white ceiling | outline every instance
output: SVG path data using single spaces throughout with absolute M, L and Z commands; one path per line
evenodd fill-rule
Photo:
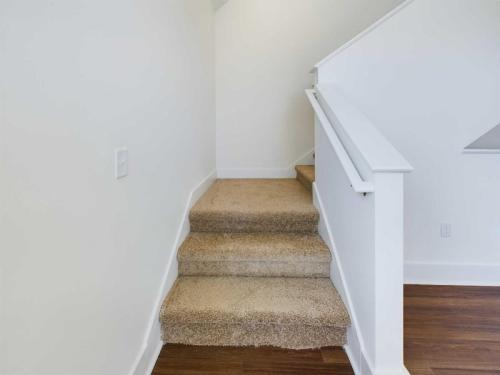
M 222 7 L 225 3 L 226 3 L 230 0 L 211 0 L 213 1 L 214 9 L 217 10 Z

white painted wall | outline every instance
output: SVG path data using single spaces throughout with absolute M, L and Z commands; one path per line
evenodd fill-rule
M 489 150 L 493 151 L 495 150 L 500 153 L 500 124 L 497 125 L 490 130 L 481 136 L 476 140 L 466 147 L 466 149 L 471 150 Z
M 500 122 L 500 107 L 498 103 L 498 89 L 500 85 L 500 2 L 496 0 L 415 0 L 396 15 L 373 31 L 331 58 L 320 67 L 320 75 L 323 80 L 334 82 L 350 97 L 408 160 L 416 170 L 406 179 L 405 204 L 405 242 L 406 278 L 408 282 L 472 284 L 500 284 L 500 195 L 500 155 L 463 155 L 463 148 Z M 450 223 L 452 228 L 451 238 L 440 238 L 440 223 Z
M 217 10 L 227 3 L 229 1 L 227 0 L 212 0 L 214 7 L 215 10 Z
M 303 91 L 312 85 L 313 78 L 309 72 L 315 63 L 397 5 L 402 0 L 232 0 L 217 11 L 216 18 L 217 146 L 217 168 L 220 174 L 226 177 L 237 176 L 266 177 L 287 175 L 290 166 L 313 148 L 313 115 Z
M 180 1 L 96 0 L 2 0 L 0 4 L 0 261 L 1 268 L 0 373 L 11 375 L 90 375 L 123 375 L 131 372 L 133 363 L 140 355 L 149 320 L 153 311 L 167 261 L 175 250 L 174 243 L 190 191 L 215 169 L 215 129 L 213 8 L 210 0 L 184 0 Z M 127 146 L 130 154 L 130 175 L 118 181 L 113 178 L 113 149 Z

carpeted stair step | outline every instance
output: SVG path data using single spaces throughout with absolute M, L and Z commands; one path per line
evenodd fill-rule
M 160 316 L 165 342 L 192 345 L 227 346 L 272 346 L 295 349 L 315 348 L 325 346 L 343 346 L 346 342 L 346 330 L 349 325 L 349 317 L 339 296 L 329 279 L 325 278 L 274 278 L 252 277 L 201 277 L 183 276 L 178 278 L 163 306 Z
M 181 246 L 178 253 L 179 271 L 180 275 L 229 276 L 306 277 L 329 277 L 331 256 L 329 249 L 318 235 L 314 234 L 270 233 L 191 233 Z
M 240 179 L 236 180 L 217 180 L 195 205 L 190 212 L 191 232 L 281 232 L 316 233 L 319 216 L 317 211 L 313 205 L 311 194 L 295 179 Z
M 297 173 L 297 179 L 304 187 L 310 191 L 312 191 L 312 187 L 313 183 L 315 180 L 315 166 L 313 165 L 296 165 L 295 169 Z

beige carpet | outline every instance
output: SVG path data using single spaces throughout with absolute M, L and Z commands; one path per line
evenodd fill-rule
M 305 187 L 310 191 L 312 191 L 312 185 L 315 180 L 315 170 L 314 166 L 310 165 L 298 165 L 295 167 L 297 174 L 297 180 Z
M 179 250 L 178 257 L 180 275 L 231 276 L 248 276 L 329 277 L 330 269 L 331 255 L 329 250 L 317 234 L 273 233 L 191 233 Z
M 195 232 L 281 232 L 312 233 L 316 232 L 319 216 L 311 201 L 310 193 L 295 179 L 256 179 L 254 180 L 218 180 L 191 210 L 190 215 L 191 230 Z
M 193 345 L 218 345 L 222 346 L 247 345 L 268 345 L 294 349 L 337 345 L 345 341 L 345 330 L 349 323 L 349 319 L 340 299 L 328 278 L 217 277 L 180 277 L 161 313 L 161 320 L 169 323 L 165 328 L 165 341 Z
M 217 180 L 190 212 L 191 233 L 179 249 L 179 277 L 163 305 L 160 317 L 165 342 L 191 345 L 252 346 L 270 345 L 285 348 L 298 349 L 345 345 L 346 331 L 350 323 L 348 314 L 338 294 L 329 278 L 331 257 L 330 252 L 317 233 L 318 213 L 312 203 L 311 193 L 296 179 L 271 179 L 267 180 Z

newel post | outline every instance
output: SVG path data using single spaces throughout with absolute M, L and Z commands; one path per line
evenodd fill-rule
M 380 374 L 394 374 L 394 369 L 401 368 L 400 374 L 409 374 L 404 365 L 403 349 L 404 345 L 403 325 L 404 291 L 404 257 L 404 173 L 398 172 L 380 172 L 374 174 L 375 191 L 374 195 L 375 213 L 374 227 L 375 251 L 375 331 L 375 352 L 373 357 L 375 361 L 375 367 Z M 384 373 L 384 369 L 390 370 Z

